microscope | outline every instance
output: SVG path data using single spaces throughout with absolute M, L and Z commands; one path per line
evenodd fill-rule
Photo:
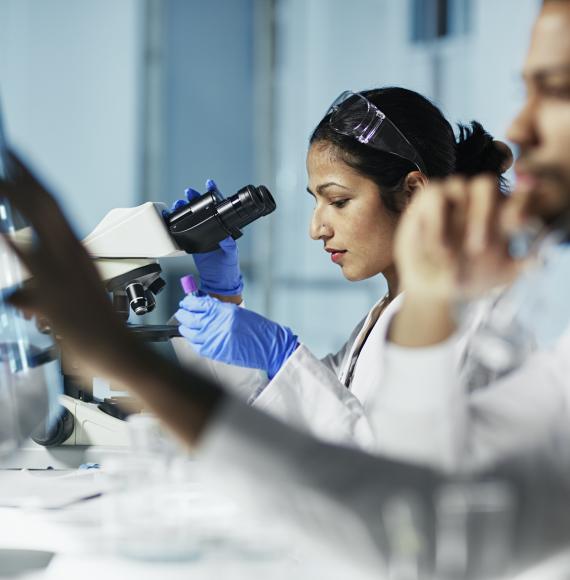
M 170 214 L 165 213 L 166 207 L 163 203 L 148 202 L 133 208 L 118 208 L 111 210 L 84 240 L 83 244 L 93 259 L 117 312 L 131 331 L 145 341 L 163 342 L 179 335 L 177 325 L 150 325 L 129 323 L 129 318 L 145 315 L 155 309 L 157 296 L 165 287 L 160 264 L 161 259 L 215 250 L 222 239 L 231 236 L 236 239 L 242 235 L 241 229 L 253 221 L 274 211 L 277 205 L 267 187 L 247 185 L 226 199 L 217 191 L 209 191 Z M 101 379 L 91 376 L 67 348 L 64 341 L 57 341 L 65 392 L 61 397 L 62 411 L 55 423 L 37 430 L 32 439 L 41 446 L 78 445 L 124 446 L 130 444 L 125 420 L 129 414 L 143 411 L 142 405 L 135 398 L 122 396 L 99 399 L 94 396 L 94 388 Z M 128 390 L 122 385 L 109 385 L 113 392 Z

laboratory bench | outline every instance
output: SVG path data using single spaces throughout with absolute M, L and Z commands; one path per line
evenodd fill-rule
M 18 559 L 30 562 L 37 560 L 39 569 L 18 578 L 41 580 L 65 580 L 79 577 L 83 580 L 167 580 L 190 579 L 241 580 L 340 579 L 363 580 L 379 576 L 362 571 L 330 553 L 311 546 L 295 544 L 294 538 L 272 538 L 272 532 L 260 523 L 258 529 L 231 510 L 223 497 L 218 503 L 215 496 L 201 489 L 201 482 L 189 482 L 186 489 L 154 490 L 151 502 L 159 500 L 169 507 L 164 510 L 172 514 L 173 502 L 198 510 L 197 531 L 194 535 L 185 520 L 187 535 L 181 539 L 187 549 L 180 549 L 180 531 L 171 526 L 150 509 L 147 516 L 156 519 L 156 529 L 136 528 L 137 522 L 121 530 L 121 508 L 127 519 L 131 508 L 141 508 L 141 504 L 121 507 L 115 492 L 107 490 L 102 470 L 0 470 L 0 578 L 4 578 L 10 565 L 18 567 Z M 205 530 L 204 520 L 214 525 Z

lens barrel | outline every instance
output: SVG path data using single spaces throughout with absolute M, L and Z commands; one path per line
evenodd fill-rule
M 220 218 L 228 230 L 238 229 L 242 228 L 258 218 L 266 215 L 275 210 L 276 204 L 271 194 L 265 186 L 256 187 L 249 185 L 243 188 L 220 204 L 217 209 Z
M 231 196 L 225 199 L 208 192 L 190 202 L 166 218 L 168 228 L 179 246 L 188 253 L 198 253 L 211 251 L 218 248 L 219 242 L 230 235 L 237 240 L 242 234 L 241 229 L 253 221 L 274 211 L 276 207 L 275 200 L 267 188 L 262 185 L 258 187 L 247 185 Z

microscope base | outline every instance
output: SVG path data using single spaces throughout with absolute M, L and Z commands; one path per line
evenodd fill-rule
M 112 458 L 125 456 L 130 452 L 128 447 L 110 446 L 92 446 L 70 445 L 50 447 L 45 447 L 37 444 L 29 439 L 14 453 L 0 460 L 0 469 L 30 469 L 34 470 L 51 469 L 76 469 L 83 464 L 90 463 L 95 463 L 104 467 L 106 462 Z
M 82 445 L 87 446 L 92 445 L 96 446 L 129 447 L 130 441 L 127 423 L 100 410 L 97 403 L 85 402 L 63 394 L 60 399 L 61 404 L 74 416 L 74 429 L 72 435 L 61 445 L 66 446 Z
M 111 457 L 124 455 L 130 452 L 130 439 L 127 423 L 100 410 L 97 403 L 88 403 L 67 395 L 60 395 L 60 402 L 71 414 L 73 422 L 73 430 L 70 436 L 60 445 L 46 446 L 38 444 L 30 439 L 24 443 L 18 451 L 0 460 L 0 469 L 72 469 L 86 463 L 95 463 L 104 464 L 105 460 Z

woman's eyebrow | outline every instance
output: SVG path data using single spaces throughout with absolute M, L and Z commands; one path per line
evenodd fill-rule
M 324 190 L 325 190 L 329 187 L 334 186 L 347 190 L 349 190 L 349 188 L 340 184 L 336 182 L 326 182 L 328 183 L 321 184 L 316 187 L 317 194 L 320 195 L 324 195 L 323 189 Z M 311 196 L 315 197 L 315 193 L 307 186 L 306 190 Z
M 325 190 L 333 185 L 342 189 L 348 190 L 349 188 L 336 182 L 328 182 L 323 184 L 319 184 L 316 189 L 317 193 L 322 194 L 324 189 Z

